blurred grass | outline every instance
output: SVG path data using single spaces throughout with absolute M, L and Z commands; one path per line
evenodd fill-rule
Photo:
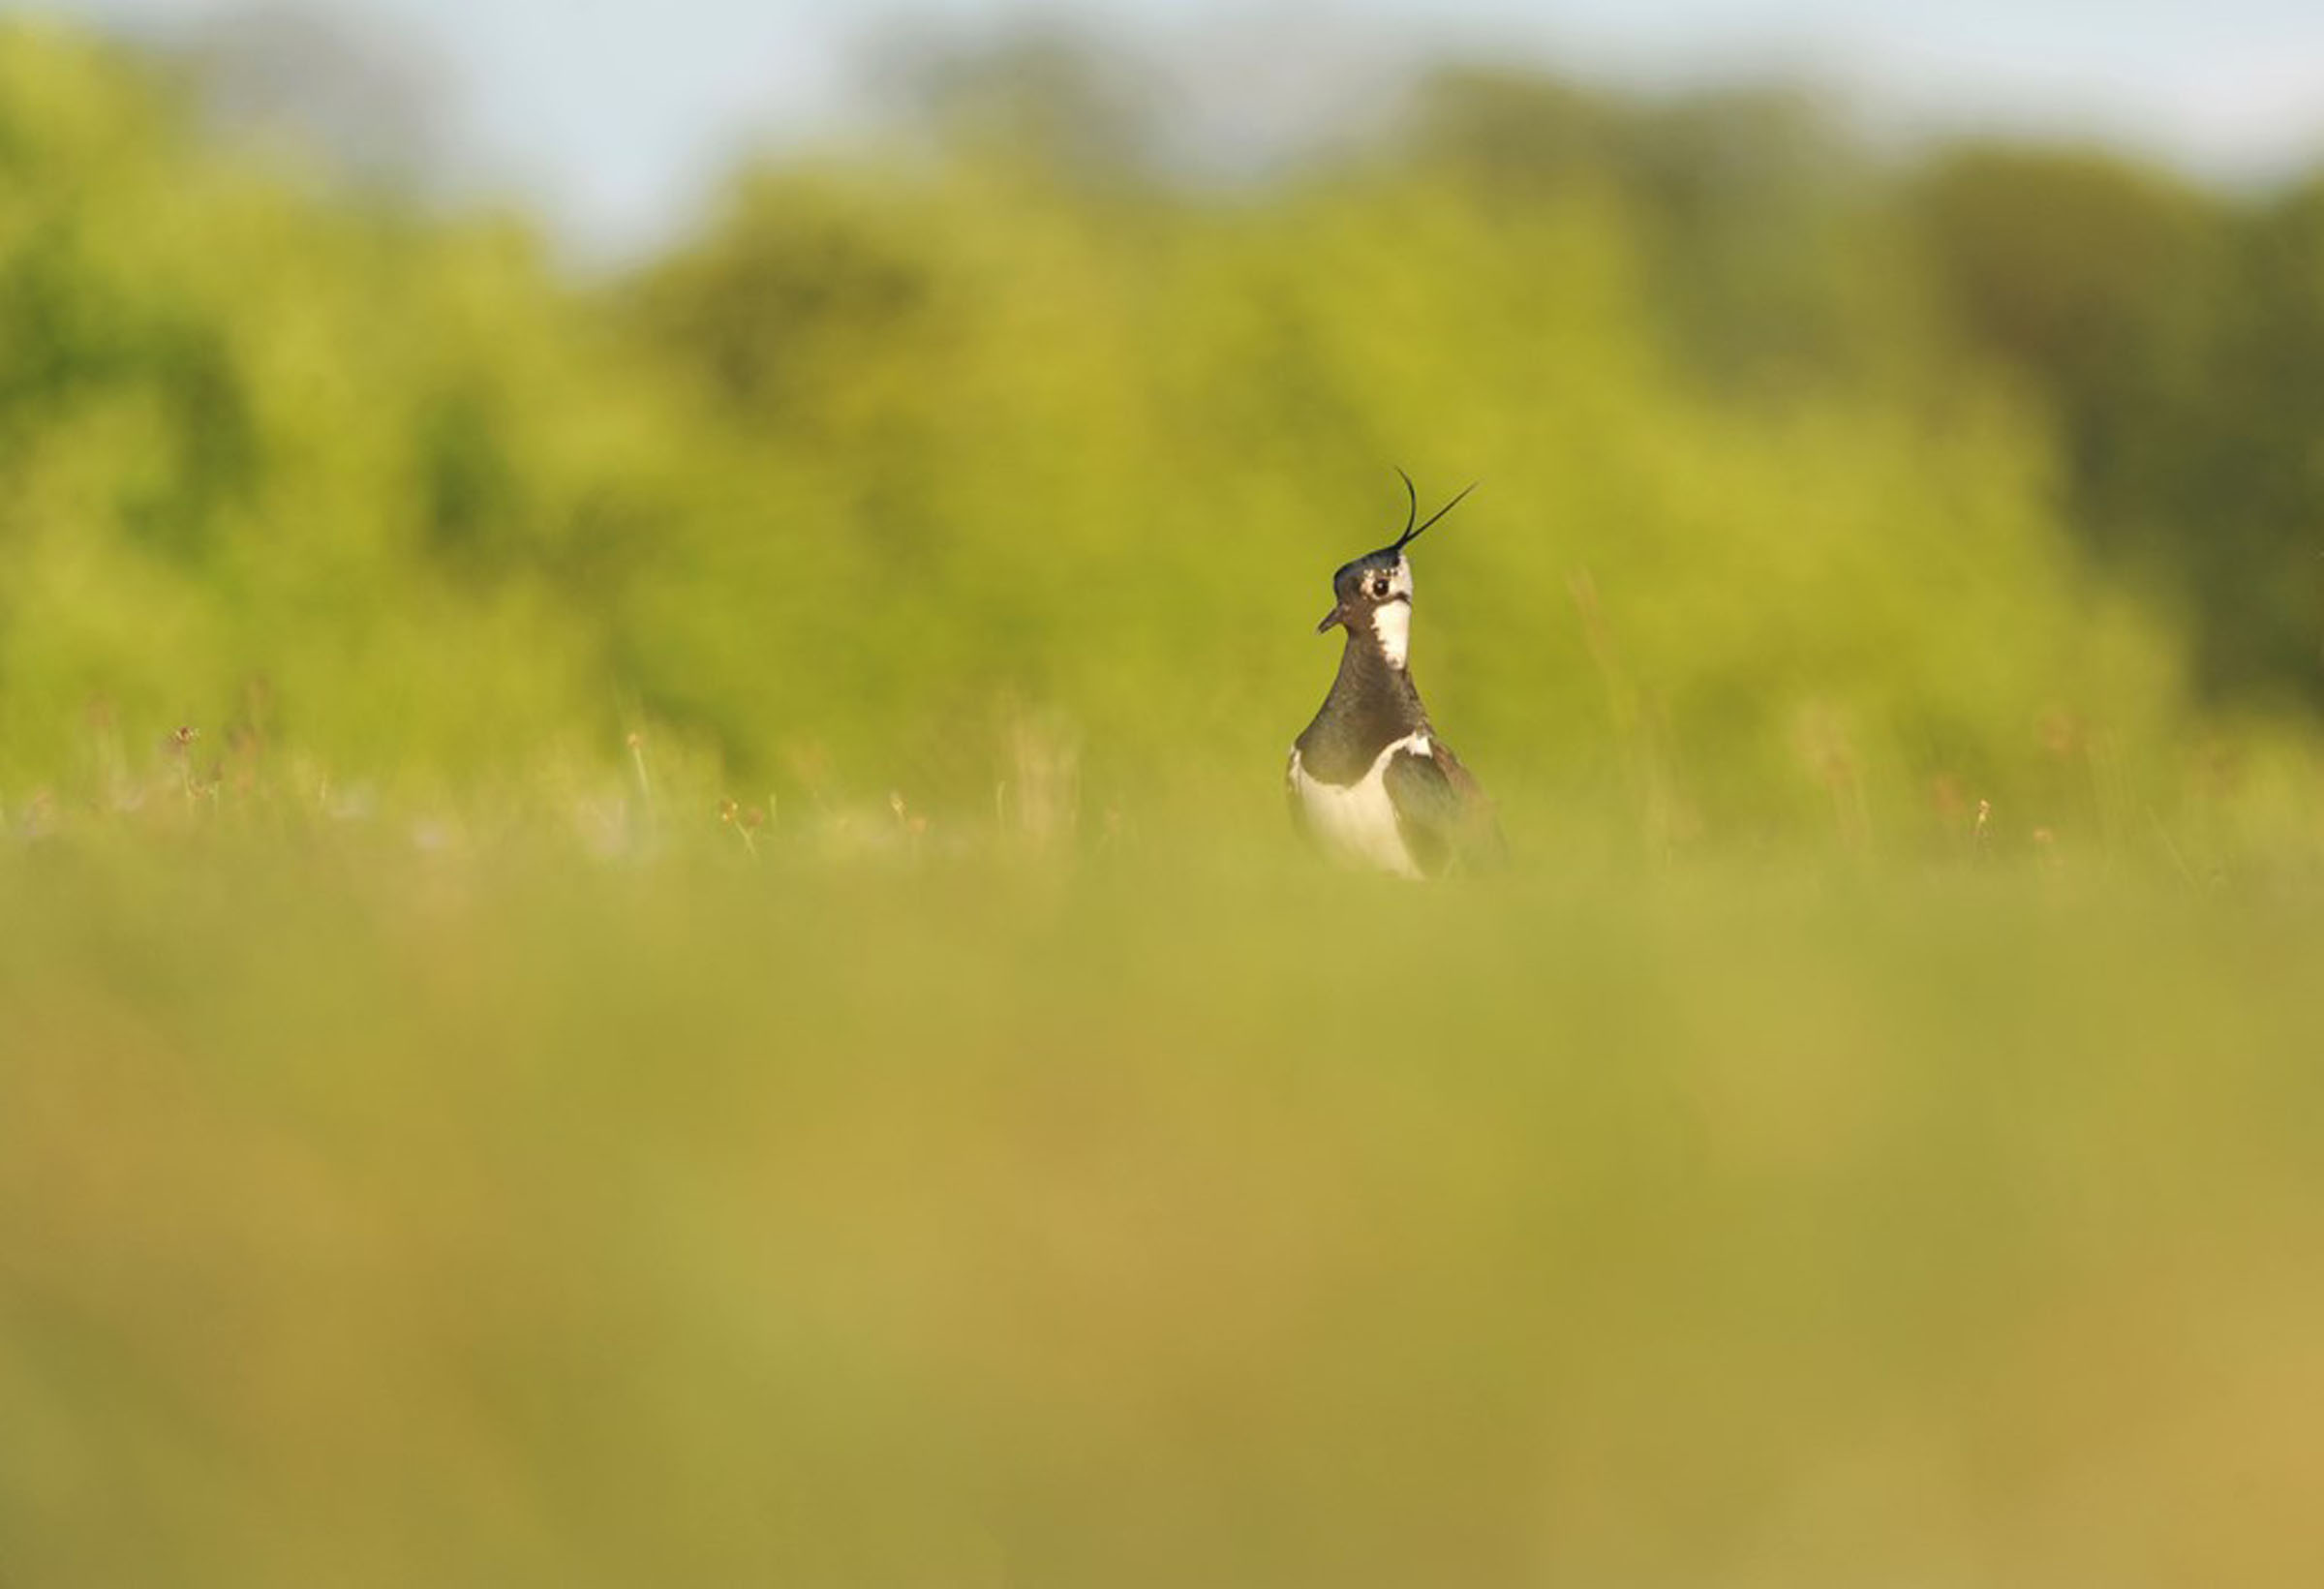
M 2324 928 L 2310 889 L 2190 889 L 2169 872 L 2032 864 L 1547 865 L 1492 885 L 1425 891 L 1313 871 L 1256 840 L 839 863 L 771 835 L 759 857 L 680 845 L 650 864 L 586 861 L 553 846 L 425 851 L 335 833 L 181 838 L 77 835 L 0 851 L 0 1570 L 11 1584 L 796 1583 L 2312 1583 L 2324 1563 L 2311 1519 L 2313 1429 L 2324 1399 L 2324 1164 L 2316 1157 Z

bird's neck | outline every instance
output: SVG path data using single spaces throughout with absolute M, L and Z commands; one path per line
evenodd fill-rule
M 1373 608 L 1368 616 L 1367 626 L 1382 655 L 1391 665 L 1400 670 L 1408 665 L 1411 609 L 1408 600 L 1390 600 Z
M 1376 761 L 1385 748 L 1429 729 L 1428 718 L 1407 671 L 1391 659 L 1368 625 L 1348 632 L 1334 684 L 1321 708 L 1296 745 L 1307 775 L 1333 785 L 1355 784 Z
M 1351 627 L 1347 634 L 1331 695 L 1346 704 L 1361 701 L 1390 705 L 1398 718 L 1408 718 L 1416 724 L 1424 721 L 1424 713 L 1400 651 L 1391 652 L 1375 631 Z

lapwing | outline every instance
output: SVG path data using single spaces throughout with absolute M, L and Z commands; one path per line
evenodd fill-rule
M 1316 631 L 1344 630 L 1343 652 L 1331 690 L 1292 749 L 1285 778 L 1294 823 L 1341 859 L 1415 879 L 1489 864 L 1502 858 L 1503 841 L 1489 802 L 1472 775 L 1437 736 L 1407 667 L 1414 580 L 1404 549 L 1468 495 L 1473 483 L 1423 523 L 1418 521 L 1418 490 L 1400 469 L 1410 501 L 1407 525 L 1394 543 L 1342 565 L 1333 576 L 1335 604 Z

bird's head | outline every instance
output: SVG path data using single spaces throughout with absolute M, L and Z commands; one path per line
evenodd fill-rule
M 1408 650 L 1413 576 L 1404 549 L 1475 489 L 1473 482 L 1426 521 L 1418 523 L 1418 490 L 1400 469 L 1410 504 L 1406 528 L 1393 543 L 1344 565 L 1333 575 L 1335 605 L 1318 626 L 1319 634 L 1340 626 L 1353 636 L 1371 635 L 1393 664 L 1403 666 Z

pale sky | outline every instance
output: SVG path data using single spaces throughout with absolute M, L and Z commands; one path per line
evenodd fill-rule
M 687 219 L 741 149 L 845 125 L 867 37 L 924 29 L 959 31 L 1035 15 L 1090 24 L 1210 90 L 1187 113 L 1231 118 L 1389 89 L 1408 63 L 1449 55 L 1531 59 L 1599 80 L 1652 87 L 1742 77 L 1805 76 L 1857 105 L 1874 124 L 1909 130 L 1990 127 L 2108 138 L 2226 178 L 2264 178 L 2324 155 L 2324 0 L 1960 0 L 1915 7 L 1881 0 L 291 0 L 290 4 L 425 66 L 449 95 L 438 139 L 442 161 L 462 186 L 522 195 L 584 253 L 620 254 L 647 247 Z M 147 32 L 195 32 L 254 9 L 252 0 L 42 0 L 34 9 Z

